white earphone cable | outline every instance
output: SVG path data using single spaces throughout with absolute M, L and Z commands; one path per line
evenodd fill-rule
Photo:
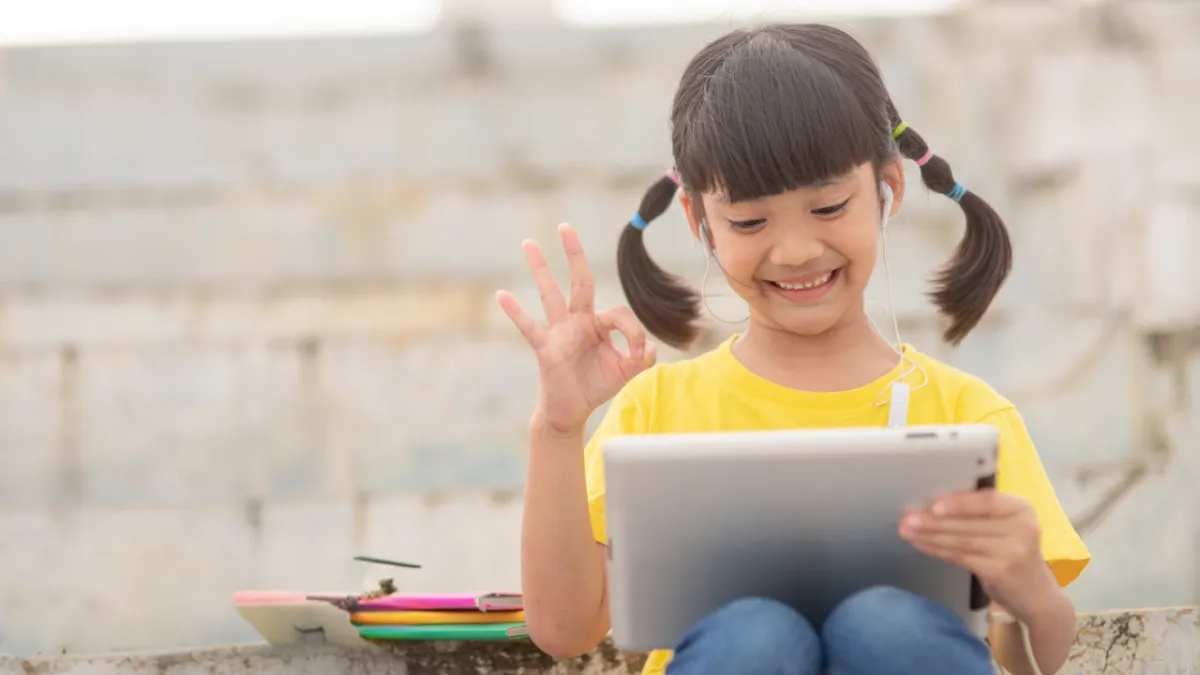
M 884 182 L 881 186 L 884 196 L 884 201 L 881 217 L 881 247 L 889 314 L 893 325 L 895 342 L 891 342 L 875 323 L 869 313 L 866 314 L 868 321 L 877 334 L 884 338 L 898 355 L 899 361 L 900 373 L 881 390 L 873 404 L 878 407 L 890 403 L 890 393 L 895 384 L 906 381 L 909 375 L 919 371 L 922 380 L 910 390 L 914 392 L 928 384 L 928 376 L 921 365 L 909 358 L 905 352 L 900 332 L 894 303 L 889 261 L 887 253 L 887 228 L 893 197 L 892 189 Z

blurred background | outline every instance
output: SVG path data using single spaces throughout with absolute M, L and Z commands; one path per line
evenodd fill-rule
M 257 639 L 229 606 L 239 589 L 357 590 L 389 575 L 405 590 L 515 590 L 527 420 L 536 396 L 536 369 L 527 348 L 492 300 L 502 286 L 536 308 L 518 243 L 528 236 L 542 241 L 563 273 L 554 227 L 567 220 L 580 229 L 598 277 L 601 305 L 621 302 L 614 266 L 615 240 L 646 187 L 671 164 L 666 115 L 681 68 L 704 42 L 746 21 L 817 18 L 850 28 L 875 53 L 901 113 L 1010 224 L 1017 252 L 1015 273 L 982 326 L 955 351 L 939 344 L 937 319 L 922 292 L 961 235 L 962 218 L 952 203 L 913 184 L 888 241 L 902 339 L 988 380 L 1022 409 L 1064 504 L 1096 558 L 1071 591 L 1081 610 L 1200 603 L 1200 145 L 1200 3 L 1188 1 L 826 0 L 822 2 L 527 0 L 280 1 L 2 0 L 0 4 L 0 652 L 92 651 Z M 667 268 L 699 281 L 704 261 L 676 208 L 648 231 L 649 249 Z M 420 562 L 420 572 L 368 567 L 350 560 L 357 553 Z M 886 313 L 884 286 L 876 282 L 870 295 Z M 709 346 L 736 328 L 715 323 Z M 741 316 L 734 304 L 717 303 L 721 317 Z

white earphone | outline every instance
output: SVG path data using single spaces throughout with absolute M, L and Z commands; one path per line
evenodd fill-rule
M 881 217 L 881 229 L 886 230 L 894 197 L 893 191 L 887 183 L 881 181 L 881 190 L 883 194 L 884 202 Z

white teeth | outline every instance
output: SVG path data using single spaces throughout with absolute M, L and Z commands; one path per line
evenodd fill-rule
M 802 290 L 814 288 L 822 285 L 828 282 L 832 276 L 832 272 L 831 272 L 818 279 L 802 284 L 786 284 L 776 282 L 776 285 L 785 290 Z

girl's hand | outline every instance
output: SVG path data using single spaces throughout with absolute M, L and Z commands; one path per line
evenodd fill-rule
M 537 244 L 527 239 L 522 245 L 533 277 L 539 290 L 547 324 L 543 326 L 526 312 L 506 290 L 496 294 L 498 302 L 534 350 L 538 362 L 541 384 L 541 397 L 537 413 L 540 421 L 558 433 L 580 433 L 592 412 L 610 399 L 633 377 L 655 362 L 655 348 L 629 308 L 618 307 L 596 314 L 594 307 L 594 280 L 577 233 L 567 224 L 559 227 L 570 270 L 570 299 L 565 300 Z M 611 333 L 615 330 L 622 334 L 629 346 L 629 354 L 622 353 L 612 344 Z
M 939 498 L 926 510 L 909 512 L 901 519 L 899 533 L 917 549 L 929 555 L 967 569 L 976 575 L 993 601 L 1018 618 L 1030 616 L 1039 601 L 1046 596 L 1047 583 L 1058 586 L 1040 552 L 1040 527 L 1035 511 L 1029 503 L 1019 497 L 991 489 L 953 493 Z

